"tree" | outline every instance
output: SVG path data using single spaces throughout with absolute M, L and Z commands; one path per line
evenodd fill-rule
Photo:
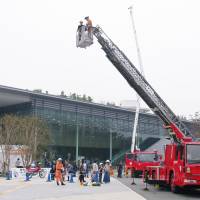
M 23 116 L 25 117 L 10 115 L 6 115 L 0 119 L 0 145 L 3 157 L 3 172 L 5 172 L 9 170 L 10 162 L 10 157 L 12 149 L 17 147 L 17 150 L 21 156 L 22 160 L 24 166 L 28 166 L 31 162 L 33 160 L 35 160 L 39 158 L 44 147 L 48 145 L 50 141 L 50 136 L 48 127 L 46 123 L 40 119 L 35 117 L 29 116 Z
M 198 137 L 200 137 L 200 112 L 195 112 L 194 115 L 190 115 L 191 120 L 194 124 L 193 128 L 194 130 L 194 134 Z
M 16 144 L 17 140 L 18 140 L 17 133 L 19 133 L 17 128 L 18 126 L 18 119 L 16 116 L 10 115 L 5 115 L 4 117 L 0 119 L 0 147 L 2 152 L 3 164 L 3 173 L 7 172 L 9 170 L 10 162 L 10 155 L 13 148 L 13 144 Z
M 177 115 L 177 118 L 180 120 L 187 120 L 187 117 L 186 117 L 182 115 Z
M 83 93 L 82 99 L 83 101 L 87 101 L 87 96 L 84 94 Z
M 33 160 L 34 160 L 38 159 L 41 153 L 43 147 L 49 144 L 50 140 L 49 129 L 46 123 L 40 119 L 39 118 L 26 116 L 27 117 L 21 117 L 19 125 L 20 137 L 20 141 L 18 145 L 19 150 L 20 150 L 23 163 L 24 166 L 28 166 L 31 162 Z
M 60 96 L 65 97 L 67 96 L 65 94 L 64 91 L 61 91 L 61 92 Z
M 93 102 L 93 100 L 89 95 L 87 99 L 89 102 Z
M 77 98 L 77 97 L 76 93 L 72 93 L 71 95 L 70 93 L 70 98 L 72 98 L 74 100 L 78 99 Z
M 106 105 L 111 106 L 116 106 L 115 103 L 116 102 L 107 102 Z

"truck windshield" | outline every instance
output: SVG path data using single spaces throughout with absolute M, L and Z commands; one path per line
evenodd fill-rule
M 157 156 L 154 154 L 138 154 L 137 156 L 137 160 L 143 162 L 156 162 L 158 160 L 158 156 Z
M 200 163 L 200 152 L 199 154 L 200 150 L 200 145 L 192 144 L 188 145 L 187 146 L 187 163 L 190 164 Z
M 134 158 L 133 154 L 126 154 L 126 159 L 128 159 L 133 160 L 133 156 Z

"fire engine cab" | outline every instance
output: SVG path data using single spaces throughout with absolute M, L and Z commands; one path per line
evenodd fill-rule
M 148 152 L 142 151 L 135 151 L 132 153 L 126 153 L 125 156 L 125 169 L 126 175 L 130 169 L 131 173 L 131 175 L 135 177 L 138 177 L 143 174 L 142 173 L 145 167 L 150 166 L 158 166 L 160 162 L 161 158 L 161 154 L 160 156 L 157 151 L 146 151 Z

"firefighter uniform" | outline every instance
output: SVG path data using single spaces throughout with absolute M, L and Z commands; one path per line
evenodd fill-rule
M 85 18 L 86 22 L 87 20 L 86 26 L 89 33 L 93 32 L 92 31 L 92 23 L 91 18 L 90 20 L 88 16 L 86 17 Z
M 64 168 L 62 163 L 62 159 L 60 157 L 57 161 L 56 166 L 55 178 L 56 178 L 57 185 L 59 185 L 60 181 L 62 186 L 63 184 L 64 186 L 62 175 L 62 171 Z

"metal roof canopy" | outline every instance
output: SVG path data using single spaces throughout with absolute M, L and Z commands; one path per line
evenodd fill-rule
M 29 102 L 31 101 L 30 95 L 28 94 L 23 93 L 19 92 L 16 91 L 15 88 L 14 88 L 3 86 L 0 85 L 0 108 L 8 106 L 10 106 L 19 104 Z
M 61 95 L 56 95 L 41 93 L 36 92 L 29 90 L 22 89 L 6 86 L 0 85 L 0 107 L 4 107 L 5 106 L 18 104 L 20 103 L 31 102 L 33 97 L 40 98 L 46 98 L 50 99 L 54 101 L 67 102 L 69 102 L 77 104 L 88 105 L 97 107 L 102 108 L 121 111 L 134 113 L 134 110 L 121 107 L 117 106 L 113 106 L 107 105 L 91 102 L 85 102 L 80 100 L 76 100 L 65 97 L 59 96 Z M 150 113 L 144 113 L 147 115 L 155 116 L 154 114 Z M 6 95 L 7 96 L 9 97 L 6 98 Z
M 8 93 L 8 90 L 7 92 L 5 91 L 0 90 L 0 108 L 3 107 L 19 104 L 27 102 L 30 102 L 31 101 L 29 96 L 26 96 L 19 93 L 19 94 Z

